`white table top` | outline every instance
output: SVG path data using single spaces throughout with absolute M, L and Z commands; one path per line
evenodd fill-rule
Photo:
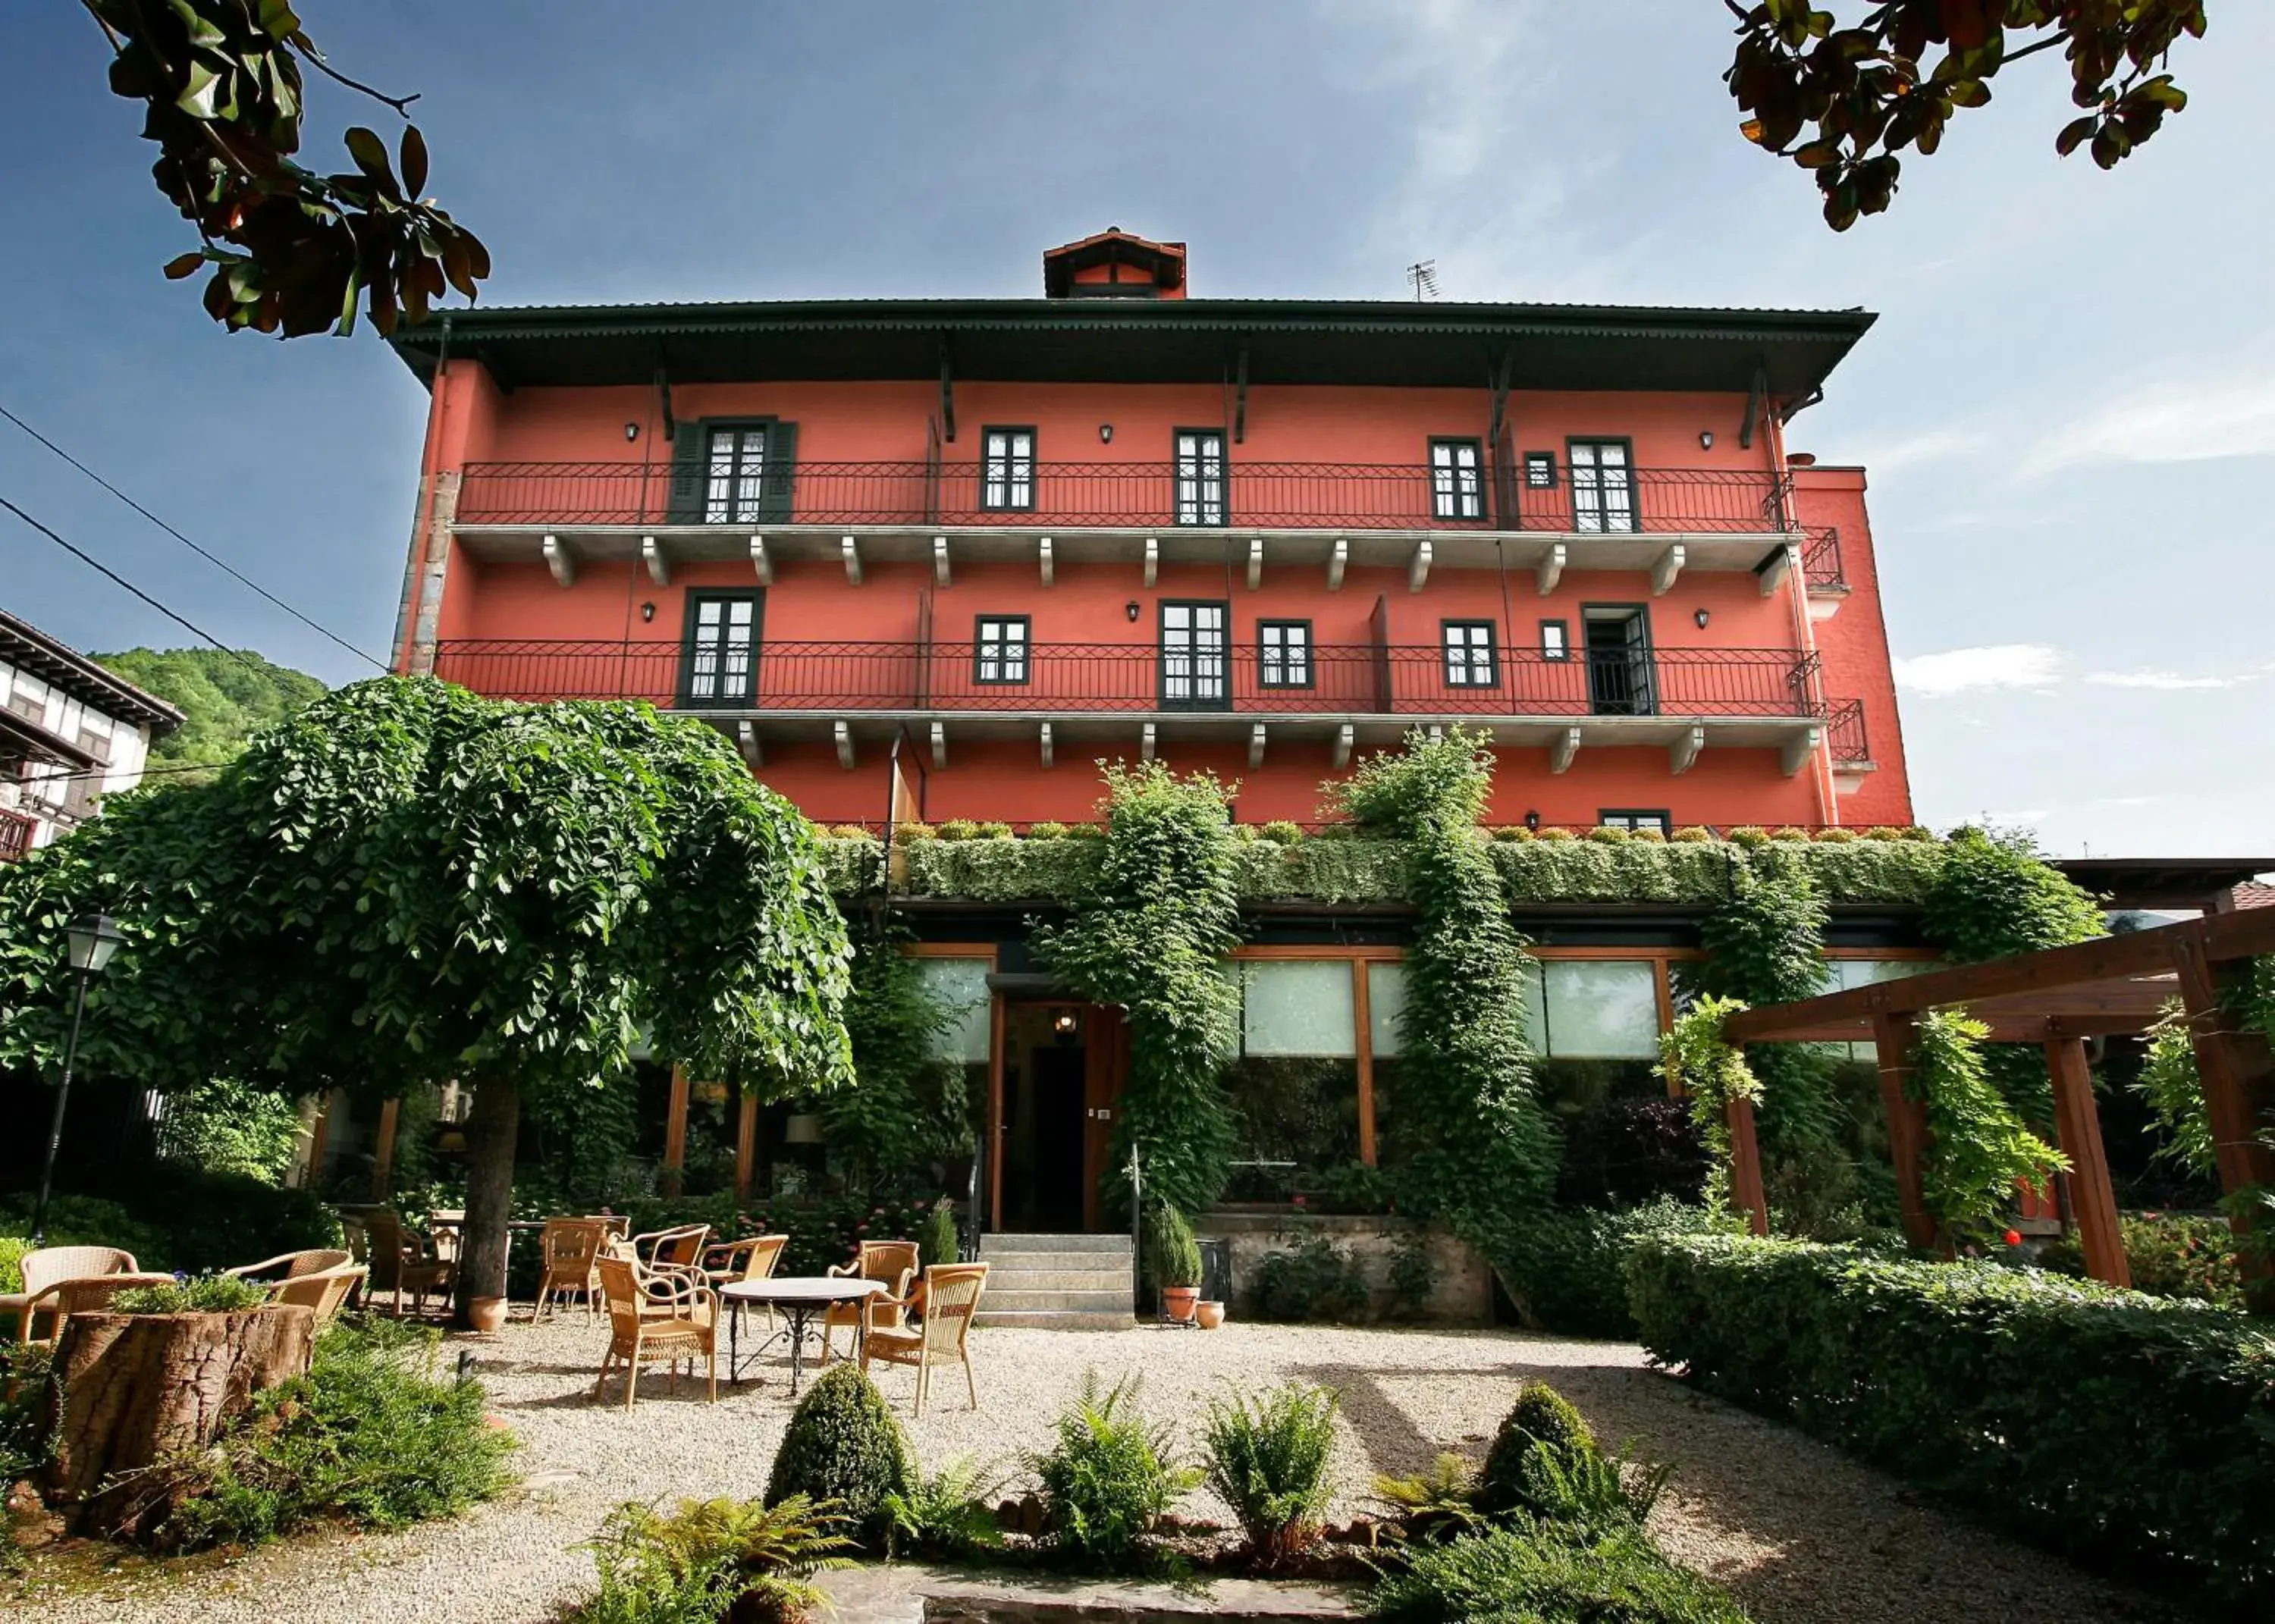
M 782 1277 L 729 1282 L 719 1288 L 722 1298 L 760 1303 L 780 1303 L 851 1302 L 872 1296 L 888 1295 L 888 1287 L 883 1281 L 850 1277 Z

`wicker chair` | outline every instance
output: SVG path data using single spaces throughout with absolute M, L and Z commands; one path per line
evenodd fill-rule
M 767 1235 L 710 1247 L 704 1255 L 701 1271 L 714 1288 L 733 1282 L 764 1280 L 772 1276 L 789 1238 L 786 1235 Z
M 711 1233 L 709 1225 L 696 1224 L 672 1227 L 632 1236 L 629 1243 L 633 1258 L 648 1270 L 672 1267 L 699 1268 Z
M 19 1318 L 19 1341 L 26 1343 L 40 1341 L 52 1344 L 58 1341 L 71 1314 L 104 1311 L 117 1293 L 136 1286 L 175 1284 L 175 1277 L 168 1273 L 118 1273 L 60 1280 L 30 1295 Z M 34 1318 L 45 1315 L 51 1322 L 44 1337 L 34 1335 Z
M 257 1263 L 230 1268 L 221 1272 L 231 1277 L 258 1280 L 268 1284 L 268 1277 L 275 1276 L 279 1281 L 344 1267 L 355 1262 L 350 1250 L 336 1249 L 309 1249 L 285 1253 Z
M 364 1213 L 363 1225 L 368 1243 L 369 1284 L 373 1291 L 393 1290 L 395 1316 L 401 1317 L 403 1291 L 407 1288 L 414 1292 L 414 1312 L 424 1314 L 427 1295 L 431 1291 L 448 1292 L 455 1279 L 455 1263 L 435 1254 L 420 1237 L 405 1230 L 398 1213 L 382 1207 Z
M 608 1378 L 619 1363 L 624 1366 L 625 1409 L 633 1404 L 639 1368 L 645 1363 L 668 1362 L 675 1391 L 682 1363 L 691 1368 L 698 1354 L 707 1363 L 709 1401 L 716 1400 L 715 1337 L 718 1300 L 698 1272 L 679 1267 L 648 1272 L 631 1260 L 604 1252 L 593 1264 L 610 1318 L 611 1340 L 593 1392 L 593 1402 L 599 1402 Z
M 935 1265 L 926 1270 L 921 1282 L 894 1307 L 899 1311 L 912 1311 L 921 1317 L 917 1327 L 872 1327 L 865 1342 L 861 1363 L 865 1375 L 872 1361 L 916 1366 L 915 1415 L 921 1416 L 929 1386 L 928 1374 L 933 1365 L 962 1363 L 973 1409 L 979 1409 L 967 1335 L 982 1295 L 989 1265 L 979 1263 Z
M 611 1235 L 603 1219 L 557 1218 L 546 1220 L 540 1238 L 542 1267 L 533 1318 L 548 1313 L 558 1300 L 571 1295 L 581 1295 L 589 1312 L 599 1311 L 600 1294 L 595 1263 L 607 1247 Z
M 859 1315 L 867 1312 L 869 1330 L 900 1327 L 904 1324 L 901 1302 L 907 1295 L 919 1267 L 919 1246 L 913 1241 L 875 1241 L 861 1243 L 857 1259 L 850 1265 L 832 1265 L 826 1271 L 830 1277 L 866 1279 L 884 1282 L 888 1295 L 862 1303 L 831 1304 L 823 1318 L 822 1361 L 826 1365 L 833 1356 L 833 1332 L 839 1327 L 858 1332 L 861 1323 Z
M 19 1260 L 23 1290 L 14 1301 L 19 1304 L 19 1338 L 29 1341 L 32 1326 L 31 1301 L 49 1288 L 64 1280 L 139 1273 L 140 1265 L 132 1255 L 122 1250 L 105 1246 L 82 1245 L 36 1249 L 25 1252 Z M 44 1306 L 38 1311 L 45 1313 L 51 1311 Z
M 307 1306 L 314 1311 L 314 1323 L 320 1328 L 334 1317 L 367 1278 L 369 1272 L 367 1265 L 345 1263 L 335 1267 L 291 1275 L 268 1283 L 268 1304 Z
M 464 1209 L 431 1209 L 427 1214 L 428 1248 L 433 1257 L 442 1261 L 456 1263 L 459 1258 L 463 1243 L 463 1229 L 465 1215 Z

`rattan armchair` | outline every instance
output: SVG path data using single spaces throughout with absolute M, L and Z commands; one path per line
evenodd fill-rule
M 175 1284 L 175 1277 L 168 1273 L 119 1273 L 60 1280 L 30 1295 L 19 1321 L 19 1342 L 57 1342 L 72 1313 L 103 1312 L 118 1292 L 138 1286 Z M 36 1317 L 47 1316 L 51 1321 L 45 1336 L 34 1336 L 33 1328 Z
M 643 1363 L 668 1363 L 675 1391 L 683 1363 L 691 1371 L 698 1355 L 707 1362 L 709 1401 L 716 1400 L 715 1338 L 718 1299 L 699 1273 L 680 1267 L 647 1272 L 634 1261 L 604 1253 L 593 1264 L 610 1318 L 610 1342 L 593 1392 L 593 1402 L 599 1402 L 608 1378 L 620 1363 L 624 1368 L 625 1409 L 633 1404 L 639 1370 Z
M 32 1301 L 51 1287 L 64 1280 L 137 1273 L 140 1268 L 133 1255 L 120 1249 L 94 1245 L 38 1248 L 24 1252 L 19 1261 L 23 1290 L 9 1301 L 19 1311 L 19 1337 L 29 1341 L 33 1326 Z M 42 1307 L 41 1314 L 52 1311 Z
M 699 1267 L 711 1232 L 709 1225 L 692 1223 L 632 1236 L 629 1243 L 633 1258 L 646 1268 Z
M 556 1218 L 546 1220 L 540 1237 L 542 1267 L 533 1318 L 548 1313 L 559 1300 L 572 1295 L 581 1296 L 589 1312 L 598 1312 L 601 1301 L 596 1264 L 612 1237 L 605 1220 L 585 1218 Z
M 392 1289 L 394 1296 L 393 1312 L 401 1317 L 403 1291 L 407 1288 L 414 1292 L 414 1312 L 423 1314 L 429 1291 L 449 1292 L 455 1280 L 456 1263 L 437 1256 L 420 1237 L 404 1228 L 398 1214 L 390 1209 L 378 1208 L 363 1214 L 363 1226 L 368 1244 L 369 1285 L 374 1291 Z
M 351 1264 L 354 1260 L 350 1250 L 339 1249 L 309 1249 L 281 1254 L 257 1263 L 229 1268 L 221 1272 L 227 1276 L 268 1282 L 271 1277 L 280 1280 L 336 1269 Z
M 702 1260 L 702 1273 L 714 1288 L 733 1282 L 765 1280 L 773 1274 L 789 1238 L 786 1235 L 767 1235 L 708 1247 Z
M 923 1279 L 906 1297 L 893 1305 L 896 1311 L 911 1311 L 921 1317 L 916 1326 L 871 1327 L 863 1347 L 861 1363 L 865 1375 L 872 1361 L 911 1365 L 916 1367 L 915 1415 L 921 1416 L 929 1385 L 929 1370 L 936 1364 L 963 1363 L 972 1409 L 979 1409 L 976 1385 L 969 1351 L 968 1334 L 982 1294 L 989 1265 L 979 1263 L 934 1265 L 924 1271 Z
M 268 1304 L 306 1306 L 314 1311 L 316 1327 L 324 1326 L 366 1281 L 369 1273 L 367 1265 L 344 1263 L 335 1267 L 291 1275 L 268 1283 Z
M 823 1317 L 822 1361 L 826 1365 L 833 1356 L 833 1332 L 839 1327 L 858 1332 L 864 1312 L 870 1330 L 900 1327 L 904 1322 L 901 1301 L 905 1298 L 919 1267 L 919 1246 L 913 1241 L 861 1242 L 857 1259 L 849 1265 L 832 1265 L 826 1271 L 830 1277 L 866 1279 L 884 1282 L 888 1295 L 859 1303 L 832 1304 Z

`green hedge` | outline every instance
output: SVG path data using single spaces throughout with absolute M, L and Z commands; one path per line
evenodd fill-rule
M 1750 1238 L 1662 1236 L 1641 1240 L 1628 1254 L 1631 1303 L 1645 1348 L 1712 1393 L 1783 1418 L 2082 1560 L 2129 1571 L 2265 1618 L 2275 1601 L 2275 1335 L 2239 1315 L 1989 1263 L 1932 1264 L 1876 1257 L 1852 1249 Z
M 1638 1330 L 1629 1308 L 1622 1264 L 1629 1249 L 1644 1237 L 1706 1233 L 1719 1221 L 1702 1207 L 1664 1197 L 1627 1209 L 1558 1208 L 1542 1214 L 1529 1227 L 1521 1255 L 1512 1262 L 1511 1277 L 1525 1298 L 1524 1306 L 1541 1328 L 1553 1333 L 1604 1340 L 1632 1341 Z

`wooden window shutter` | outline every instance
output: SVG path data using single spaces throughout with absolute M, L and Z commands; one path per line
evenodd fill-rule
M 797 427 L 794 422 L 777 421 L 768 426 L 760 516 L 763 522 L 777 524 L 790 523 L 794 513 L 793 490 Z
M 668 492 L 666 522 L 672 524 L 702 524 L 705 513 L 707 433 L 701 422 L 681 422 L 675 425 L 672 442 L 672 457 Z

